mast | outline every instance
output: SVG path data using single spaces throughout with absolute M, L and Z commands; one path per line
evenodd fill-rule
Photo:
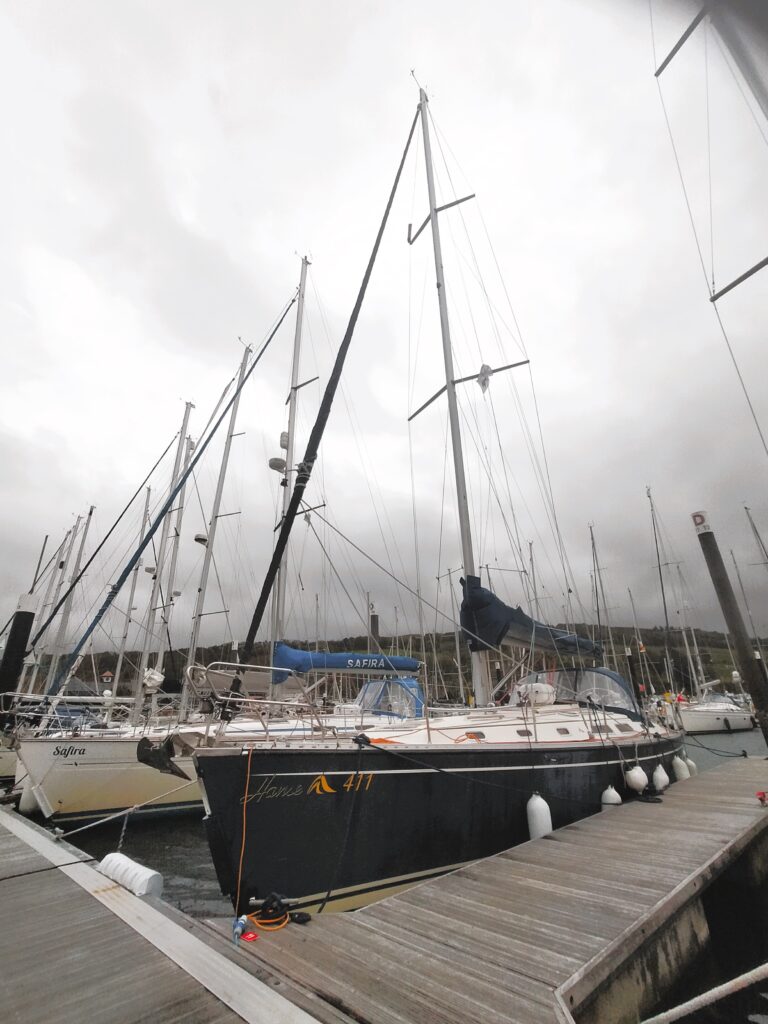
M 536 580 L 536 575 L 533 548 L 533 541 L 529 541 L 529 559 L 530 565 L 531 587 L 532 588 L 535 614 L 536 619 L 539 620 L 541 617 L 538 592 Z
M 40 610 L 40 618 L 44 617 L 46 608 L 54 607 L 63 582 L 65 567 L 65 561 L 58 562 L 71 534 L 71 529 L 66 532 L 64 539 L 54 555 L 54 563 L 51 568 L 51 573 L 42 606 Z M 40 651 L 33 651 L 33 658 L 32 669 L 28 686 L 28 693 L 33 692 L 42 657 L 45 651 L 45 644 Z M 52 599 L 52 595 L 58 578 L 58 587 L 56 591 L 57 596 Z
M 161 618 L 159 647 L 155 663 L 155 668 L 162 673 L 165 653 L 170 644 L 170 624 L 175 598 L 178 594 L 174 590 L 182 523 L 185 504 L 186 484 L 188 476 L 187 472 L 194 448 L 194 443 L 191 436 L 187 436 L 182 474 L 184 481 L 178 496 L 178 502 L 171 546 L 171 553 L 169 570 L 166 585 L 165 596 L 160 589 L 161 604 L 160 608 Z
M 120 644 L 113 682 L 113 694 L 117 695 L 119 681 L 132 619 L 133 604 L 141 562 L 138 561 L 133 571 L 125 619 L 125 625 Z M 144 510 L 142 516 L 139 537 L 139 545 L 142 541 L 149 518 L 149 509 L 151 489 L 147 486 Z
M 307 269 L 310 264 L 308 258 L 302 256 L 291 369 L 291 382 L 288 403 L 289 408 L 287 433 L 281 439 L 281 443 L 285 438 L 285 474 L 281 482 L 283 489 L 282 512 L 281 520 L 286 518 L 292 493 L 291 476 L 295 471 L 294 465 L 295 430 L 298 400 L 298 380 L 304 313 L 304 307 Z M 285 628 L 285 611 L 288 558 L 287 547 L 281 559 L 277 574 L 270 652 L 270 664 L 273 663 L 274 644 L 283 638 L 283 632 Z
M 750 508 L 745 505 L 745 511 L 760 555 L 762 559 L 761 563 L 768 568 L 768 551 L 756 526 L 752 517 Z
M 632 611 L 634 631 L 641 671 L 641 679 L 644 685 L 648 686 L 647 694 L 651 694 L 655 692 L 652 683 L 650 671 L 647 662 L 647 657 L 638 624 L 634 599 L 630 588 L 628 588 L 628 594 Z
M 456 605 L 456 599 L 453 587 L 451 581 L 451 575 L 454 570 L 448 570 L 448 582 L 451 601 L 451 610 L 454 626 L 454 639 L 456 662 L 461 703 L 466 705 L 466 698 L 462 665 L 461 652 L 459 618 L 459 611 Z
M 685 606 L 685 597 L 681 567 L 678 564 L 677 569 L 680 586 L 680 614 L 682 625 L 681 629 L 690 676 L 696 695 L 700 697 L 701 691 L 688 639 L 688 627 Z
M 133 715 L 134 721 L 138 721 L 141 709 L 140 693 L 148 666 L 158 605 L 160 599 L 160 589 L 162 570 L 170 528 L 172 510 L 169 508 L 163 519 L 158 549 L 148 612 L 144 643 L 133 695 L 136 699 Z M 186 402 L 170 483 L 169 496 L 173 494 L 179 478 L 182 458 L 186 445 L 188 421 L 193 407 L 192 402 Z
M 756 649 L 756 654 L 765 665 L 764 656 L 749 604 L 743 583 L 739 567 L 732 548 L 730 552 L 734 566 L 740 591 L 748 617 Z
M 594 537 L 593 526 L 591 523 L 589 527 L 591 542 L 591 548 L 593 567 L 592 573 L 593 591 L 595 606 L 597 630 L 597 642 L 602 647 L 602 631 L 600 611 L 600 594 L 598 586 L 597 565 L 597 558 Z
M 674 686 L 672 670 L 672 665 L 669 648 L 669 634 L 670 630 L 665 588 L 663 577 L 659 544 L 655 506 L 653 501 L 650 487 L 648 485 L 646 492 L 650 505 L 654 540 L 657 562 L 657 567 L 661 592 L 665 626 L 664 640 L 665 660 L 665 667 L 669 688 L 674 691 Z
M 205 546 L 205 551 L 192 622 L 192 629 L 186 663 L 188 669 L 195 663 L 210 568 L 213 555 L 214 543 L 231 447 L 237 418 L 241 388 L 251 353 L 251 348 L 247 347 L 244 352 L 240 367 L 236 395 L 231 411 L 228 429 L 223 451 Z
M 46 534 L 44 539 L 31 586 L 29 592 L 30 596 L 33 593 L 39 579 L 40 570 L 47 545 L 49 535 Z
M 598 588 L 602 601 L 612 658 L 613 658 L 614 670 L 618 671 L 618 662 L 614 642 L 612 628 L 610 622 L 604 588 L 601 569 L 598 558 L 594 533 L 594 525 L 590 523 L 590 532 L 593 555 L 593 560 L 595 575 L 595 591 L 597 596 Z
M 427 94 L 424 89 L 420 89 L 420 112 L 423 138 L 429 206 L 429 215 L 433 244 L 435 269 L 446 384 L 446 388 L 457 498 L 463 565 L 465 576 L 477 576 L 475 564 L 470 525 L 469 506 L 459 419 L 443 264 L 430 141 Z M 487 705 L 490 700 L 490 689 L 486 673 L 485 659 L 480 651 L 471 651 L 471 671 L 475 702 L 479 706 Z
M 695 662 L 698 672 L 698 679 L 701 684 L 706 683 L 706 679 L 695 629 L 693 626 L 689 625 L 688 628 L 694 652 Z M 681 588 L 681 600 L 685 601 L 685 586 L 682 571 L 678 563 L 677 570 Z
M 66 634 L 74 596 L 73 590 L 67 598 L 63 607 L 51 660 L 46 679 L 46 691 L 51 686 L 66 637 Z M 94 507 L 91 505 L 83 529 L 70 582 L 77 577 L 82 557 L 84 546 Z M 78 518 L 69 548 L 67 562 L 72 553 L 75 538 L 81 517 Z

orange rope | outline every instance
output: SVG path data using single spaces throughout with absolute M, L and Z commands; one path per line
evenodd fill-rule
M 286 926 L 289 921 L 289 915 L 287 911 L 279 918 L 264 921 L 259 919 L 257 914 L 246 915 L 248 920 L 257 928 L 264 931 L 276 931 L 281 929 Z
M 238 913 L 240 901 L 241 881 L 246 839 L 247 800 L 249 788 L 250 772 L 253 747 L 251 746 L 248 753 L 247 770 L 243 803 L 242 826 L 242 833 L 237 882 L 237 891 L 235 907 L 235 913 Z

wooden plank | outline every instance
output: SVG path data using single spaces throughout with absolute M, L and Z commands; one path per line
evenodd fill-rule
M 506 985 L 491 982 L 489 978 L 480 974 L 459 972 L 456 964 L 434 958 L 413 948 L 404 957 L 402 948 L 394 946 L 390 940 L 353 917 L 350 921 L 335 919 L 329 931 L 329 941 L 346 959 L 357 958 L 362 964 L 371 958 L 382 973 L 380 981 L 386 995 L 398 992 L 407 995 L 416 1012 L 426 998 L 445 1020 L 455 1016 L 462 1021 L 475 1018 L 502 1023 L 512 1020 L 521 1024 L 540 1024 L 542 1006 L 517 992 L 511 1001 Z
M 409 892 L 408 909 L 409 914 L 418 908 L 425 914 L 432 916 L 434 927 L 440 932 L 447 929 L 461 929 L 469 949 L 474 945 L 479 950 L 489 946 L 508 957 L 508 963 L 521 965 L 525 973 L 544 982 L 558 984 L 583 960 L 579 957 L 542 948 L 524 938 L 511 936 L 502 921 L 490 911 L 458 905 L 455 899 L 436 891 L 414 889 Z
M 589 891 L 602 892 L 606 884 L 629 900 L 643 898 L 651 890 L 664 891 L 668 886 L 658 876 L 657 870 L 642 862 L 631 864 L 631 874 L 626 862 L 620 862 L 607 851 L 600 857 L 590 856 L 588 864 L 582 870 L 566 849 L 542 844 L 536 850 L 493 864 L 483 863 L 476 873 L 464 874 L 460 877 L 491 882 L 513 887 L 517 882 L 531 878 L 556 883 L 566 880 L 568 884 Z
M 38 870 L 49 869 L 50 865 L 46 859 L 32 851 L 7 831 L 0 829 L 0 879 L 8 878 Z
M 666 829 L 649 836 L 646 830 L 636 832 L 624 830 L 619 834 L 609 832 L 601 834 L 589 834 L 577 836 L 553 833 L 544 840 L 554 847 L 559 845 L 569 850 L 575 859 L 579 858 L 584 865 L 588 864 L 593 850 L 612 850 L 619 856 L 630 858 L 652 855 L 657 850 L 657 863 L 670 869 L 687 867 L 694 868 L 714 849 L 724 844 L 732 834 L 737 834 L 741 829 L 725 831 L 714 841 L 712 836 L 701 836 L 693 832 Z
M 263 962 L 281 971 L 295 982 L 308 988 L 317 995 L 362 1024 L 407 1024 L 414 1019 L 426 1024 L 441 1024 L 440 1016 L 434 1013 L 428 1003 L 422 1007 L 422 1017 L 412 1017 L 412 1004 L 398 996 L 393 1000 L 382 999 L 381 991 L 374 983 L 369 965 L 359 966 L 357 962 L 349 963 L 343 971 L 338 953 L 326 943 L 316 941 L 311 935 L 311 926 L 288 937 L 282 937 L 273 942 L 254 943 L 253 955 Z
M 351 1018 L 306 988 L 295 983 L 259 960 L 253 954 L 256 944 L 241 942 L 237 944 L 232 942 L 232 918 L 206 919 L 194 919 L 158 899 L 146 897 L 154 905 L 161 905 L 164 914 L 174 920 L 241 968 L 277 990 L 286 998 L 324 1024 L 349 1024 Z M 262 938 L 268 942 L 282 934 L 300 930 L 302 926 L 292 925 L 278 933 L 265 933 Z M 322 917 L 319 922 L 315 918 L 312 925 L 320 925 Z
M 618 860 L 607 850 L 592 856 L 590 873 L 581 874 L 571 869 L 571 876 L 580 879 L 586 887 L 590 881 L 593 891 L 604 885 L 619 885 L 635 898 L 642 900 L 650 893 L 660 893 L 668 890 L 668 883 L 660 877 L 658 867 L 651 864 L 647 858 L 635 859 L 630 865 Z M 562 848 L 552 848 L 551 846 L 528 855 L 511 858 L 506 861 L 511 878 L 529 878 L 555 881 L 563 871 L 572 868 L 567 851 Z
M 377 907 L 380 911 L 375 917 L 368 915 L 360 919 L 364 926 L 373 929 L 406 950 L 417 948 L 432 958 L 449 964 L 458 975 L 479 975 L 515 994 L 519 994 L 543 1006 L 552 1006 L 552 987 L 509 970 L 508 959 L 497 957 L 493 949 L 489 949 L 482 958 L 477 956 L 474 948 L 468 949 L 463 933 L 451 930 L 436 934 L 434 928 L 421 922 L 417 915 L 410 916 L 405 924 L 397 908 L 391 909 L 382 904 Z
M 594 908 L 599 911 L 604 908 L 610 908 L 611 912 L 627 918 L 636 917 L 637 907 L 635 900 L 626 900 L 613 893 L 605 891 L 597 893 L 590 889 L 586 889 L 578 877 L 569 878 L 564 874 L 560 882 L 548 881 L 543 883 L 533 879 L 519 880 L 519 885 L 528 889 L 538 890 L 542 893 L 549 893 L 552 900 L 564 902 L 571 899 L 585 909 Z M 412 894 L 402 894 L 409 897 L 408 902 L 430 898 L 413 889 Z M 430 895 L 438 896 L 436 890 Z M 425 889 L 424 894 L 430 891 Z
M 42 830 L 0 808 L 0 824 L 57 867 L 57 872 L 42 872 L 24 879 L 5 881 L 3 887 L 19 881 L 28 888 L 31 880 L 47 879 L 64 891 L 67 878 L 85 893 L 90 916 L 111 929 L 123 922 L 119 932 L 128 934 L 132 931 L 143 938 L 145 958 L 160 958 L 181 968 L 179 979 L 195 978 L 200 984 L 199 993 L 210 994 L 244 1020 L 259 1024 L 303 1024 L 310 1021 L 309 1016 L 253 976 L 243 971 L 149 904 L 113 883 L 85 863 L 69 863 L 67 847 L 58 845 Z M 80 921 L 81 932 L 86 922 Z
M 52 871 L 4 880 L 0 887 L 5 922 L 13 919 L 13 928 L 4 927 L 0 933 L 0 955 L 3 965 L 0 988 L 4 1020 L 27 1024 L 32 994 L 36 1005 L 54 1008 L 56 1024 L 132 1024 L 142 1018 L 166 1024 L 195 1019 L 204 1024 L 223 1024 L 238 1019 L 226 1006 L 182 972 L 58 871 Z
M 569 908 L 570 920 L 561 920 L 561 928 L 566 929 L 589 931 L 597 938 L 604 936 L 603 941 L 609 941 L 617 931 L 626 927 L 637 917 L 637 909 L 631 911 L 614 907 L 608 908 L 591 894 L 585 894 L 562 889 L 556 890 L 550 886 L 532 881 L 523 895 L 518 897 L 515 904 L 519 907 L 521 903 L 529 908 L 530 917 L 537 916 L 546 924 L 548 920 L 548 908 L 554 904 Z
M 508 913 L 533 917 L 544 926 L 552 925 L 563 930 L 579 931 L 585 920 L 589 920 L 590 931 L 595 936 L 611 937 L 615 931 L 614 919 L 622 920 L 631 919 L 631 915 L 617 915 L 612 911 L 595 904 L 592 899 L 586 900 L 580 898 L 581 894 L 576 891 L 575 898 L 566 900 L 553 900 L 549 883 L 534 879 L 515 887 L 511 892 L 501 889 L 493 884 L 475 880 L 466 882 L 462 890 L 466 897 L 483 904 L 496 906 Z

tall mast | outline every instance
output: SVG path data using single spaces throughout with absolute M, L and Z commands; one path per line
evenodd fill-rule
M 743 583 L 739 567 L 732 548 L 730 552 L 734 566 L 740 591 L 748 617 L 757 653 L 761 661 L 765 664 L 764 656 L 749 604 Z
M 462 704 L 466 704 L 466 697 L 462 665 L 459 620 L 459 611 L 456 605 L 456 599 L 454 590 L 452 586 L 451 577 L 453 570 L 448 570 L 448 582 L 451 601 L 451 610 L 454 626 L 454 639 L 457 671 L 460 696 Z
M 248 361 L 251 355 L 251 348 L 247 347 L 244 352 L 240 367 L 236 395 L 231 411 L 228 429 L 223 451 L 205 545 L 205 552 L 192 622 L 192 629 L 186 663 L 187 669 L 195 663 L 210 568 L 213 555 L 214 543 L 231 447 L 239 408 L 240 390 L 247 368 Z
M 657 562 L 657 567 L 661 592 L 664 616 L 665 630 L 664 639 L 665 661 L 665 667 L 669 688 L 674 690 L 672 671 L 672 666 L 669 648 L 669 620 L 665 588 L 662 569 L 655 508 L 650 487 L 646 487 L 646 492 L 650 504 L 653 533 Z
M 59 659 L 63 649 L 74 597 L 73 589 L 67 597 L 63 607 L 52 657 L 46 681 L 46 688 L 50 686 L 54 678 Z M 92 505 L 87 515 L 83 529 L 72 573 L 70 579 L 70 585 L 74 582 L 78 576 L 85 544 L 94 509 Z
M 63 608 L 56 635 L 51 651 L 51 657 L 45 682 L 45 690 L 49 687 L 53 678 L 60 655 L 64 636 L 62 625 L 66 608 Z M 54 595 L 54 602 L 56 602 L 67 575 L 82 517 L 78 516 L 71 533 L 60 575 Z
M 533 594 L 534 607 L 536 619 L 539 620 L 541 616 L 540 609 L 538 592 L 536 580 L 536 574 L 533 547 L 533 541 L 529 541 L 529 556 L 530 568 L 531 586 Z
M 693 626 L 689 625 L 688 628 L 693 648 L 696 666 L 698 673 L 698 679 L 701 684 L 706 683 L 706 679 L 695 629 Z M 682 571 L 679 564 L 677 569 L 681 590 L 681 600 L 685 602 L 685 586 Z
M 768 569 L 768 550 L 765 545 L 753 519 L 749 507 L 745 506 L 745 511 L 762 560 L 761 564 L 765 565 Z
M 64 539 L 55 553 L 51 565 L 51 572 L 42 605 L 39 612 L 39 619 L 44 619 L 47 608 L 54 607 L 55 601 L 50 600 L 58 577 L 59 581 L 59 590 L 63 581 L 63 573 L 64 563 L 59 564 L 60 558 L 70 536 L 71 531 L 67 530 Z M 45 649 L 45 645 L 38 651 L 33 650 L 30 664 L 32 669 L 28 686 L 28 693 L 34 692 L 34 687 L 41 659 Z M 25 665 L 23 670 L 19 689 L 22 689 L 22 684 L 26 675 L 26 670 L 29 666 Z
M 602 601 L 605 620 L 614 667 L 617 672 L 619 667 L 614 642 L 612 628 L 610 622 L 602 577 L 602 573 L 598 557 L 594 533 L 594 525 L 590 524 L 590 533 L 592 548 L 595 577 L 595 592 L 597 597 L 598 589 Z M 598 616 L 598 628 L 600 628 L 600 621 Z M 598 605 L 597 603 L 599 617 L 599 602 Z
M 190 435 L 186 439 L 184 460 L 182 471 L 185 481 L 178 495 L 178 501 L 171 545 L 171 553 L 170 562 L 166 585 L 165 594 L 160 591 L 161 603 L 160 609 L 161 619 L 159 647 L 155 663 L 155 668 L 162 673 L 165 653 L 170 644 L 170 625 L 175 599 L 178 595 L 175 591 L 175 582 L 185 502 L 187 472 L 194 449 L 194 443 Z
M 40 571 L 49 537 L 46 533 L 43 543 L 36 567 L 31 586 L 29 592 L 29 596 L 33 595 L 36 586 L 39 579 Z M 30 660 L 24 659 L 18 681 L 17 688 L 19 692 L 23 692 L 26 674 L 29 666 L 34 663 L 34 654 Z M 37 615 L 37 608 L 34 613 Z
M 701 695 L 700 687 L 688 639 L 688 626 L 685 605 L 685 596 L 682 572 L 678 564 L 677 569 L 680 588 L 680 600 L 681 604 L 680 611 L 682 626 L 681 630 L 688 664 L 690 677 L 697 697 Z
M 432 236 L 441 332 L 446 382 L 446 389 L 458 506 L 458 512 L 464 572 L 466 576 L 477 576 L 475 564 L 470 525 L 470 517 L 455 383 L 455 379 L 443 265 L 429 128 L 428 99 L 424 89 L 420 89 L 420 113 L 422 126 L 429 206 L 429 214 Z M 490 690 L 485 670 L 485 662 L 481 651 L 471 651 L 472 681 L 476 705 L 487 705 L 490 700 Z
M 647 662 L 647 657 L 638 624 L 634 599 L 629 587 L 628 592 L 633 619 L 633 624 L 636 643 L 638 651 L 639 662 L 641 667 L 641 678 L 644 684 L 648 684 L 648 689 L 647 693 L 651 693 L 655 692 L 653 687 L 650 673 Z
M 56 584 L 52 599 L 52 607 L 56 606 L 59 600 L 60 593 L 65 581 L 73 551 L 76 538 L 79 530 L 82 517 L 78 516 L 74 526 L 68 534 L 68 544 L 65 537 L 66 551 L 60 567 L 60 572 Z M 56 655 L 58 644 L 58 633 L 51 650 L 51 657 L 52 661 Z M 51 678 L 51 674 L 49 669 L 45 683 L 45 689 L 47 689 Z M 35 672 L 33 672 L 33 681 L 34 683 Z
M 169 509 L 163 520 L 157 554 L 143 648 L 133 694 L 136 699 L 133 718 L 136 722 L 140 716 L 141 704 L 139 698 L 149 661 L 159 600 L 162 571 L 170 528 L 172 509 Z M 173 494 L 179 478 L 182 459 L 186 447 L 188 422 L 193 404 L 186 402 L 169 488 L 169 496 Z
M 597 564 L 597 559 L 593 528 L 591 523 L 589 527 L 591 542 L 591 548 L 593 567 L 592 575 L 593 581 L 593 592 L 595 605 L 597 632 L 597 643 L 602 647 L 602 631 L 600 611 L 600 593 L 598 585 Z
M 40 570 L 47 545 L 49 535 L 46 534 L 44 538 L 43 544 L 41 549 L 32 583 L 29 592 L 30 596 L 33 593 L 39 579 Z
M 303 324 L 306 279 L 309 260 L 305 255 L 301 262 L 301 266 L 291 370 L 291 382 L 288 403 L 289 408 L 287 436 L 285 438 L 285 474 L 281 482 L 283 489 L 282 512 L 281 520 L 286 517 L 292 493 L 292 475 L 295 471 L 294 465 L 295 430 L 298 400 L 298 382 Z M 287 561 L 288 553 L 287 547 L 280 562 L 277 574 L 270 654 L 270 665 L 273 661 L 274 644 L 283 638 L 283 632 L 285 628 L 285 610 L 287 575 L 288 566 Z
M 113 693 L 116 695 L 126 648 L 128 636 L 132 620 L 133 604 L 141 562 L 138 561 L 133 571 L 126 613 L 124 630 L 120 644 L 113 682 Z M 143 540 L 149 517 L 149 509 L 151 489 L 147 486 L 145 504 L 141 522 L 139 537 L 139 545 Z

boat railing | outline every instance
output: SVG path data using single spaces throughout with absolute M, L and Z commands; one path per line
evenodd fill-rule
M 87 716 L 88 712 L 105 715 L 104 723 L 109 724 L 114 721 L 121 722 L 127 718 L 135 701 L 133 697 L 124 697 L 96 695 L 90 696 L 70 696 L 65 693 L 54 695 L 16 692 L 7 695 L 9 710 L 14 717 L 14 732 L 40 734 L 56 732 L 78 732 L 94 724 Z
M 281 671 L 277 666 L 263 665 L 247 665 L 222 661 L 211 663 L 207 666 L 191 665 L 184 671 L 189 688 L 201 706 L 212 701 L 217 707 L 218 715 L 222 728 L 237 714 L 250 713 L 258 717 L 265 732 L 265 739 L 269 739 L 270 718 L 278 711 L 283 718 L 287 712 L 297 719 L 309 718 L 324 737 L 329 731 L 316 705 L 311 699 L 301 679 L 296 678 L 301 690 L 301 695 L 280 700 L 269 696 L 253 696 L 241 688 L 248 673 L 268 674 L 271 686 L 272 672 Z M 229 689 L 225 689 L 217 684 L 216 675 L 230 681 Z M 232 688 L 236 679 L 241 681 L 240 688 Z

